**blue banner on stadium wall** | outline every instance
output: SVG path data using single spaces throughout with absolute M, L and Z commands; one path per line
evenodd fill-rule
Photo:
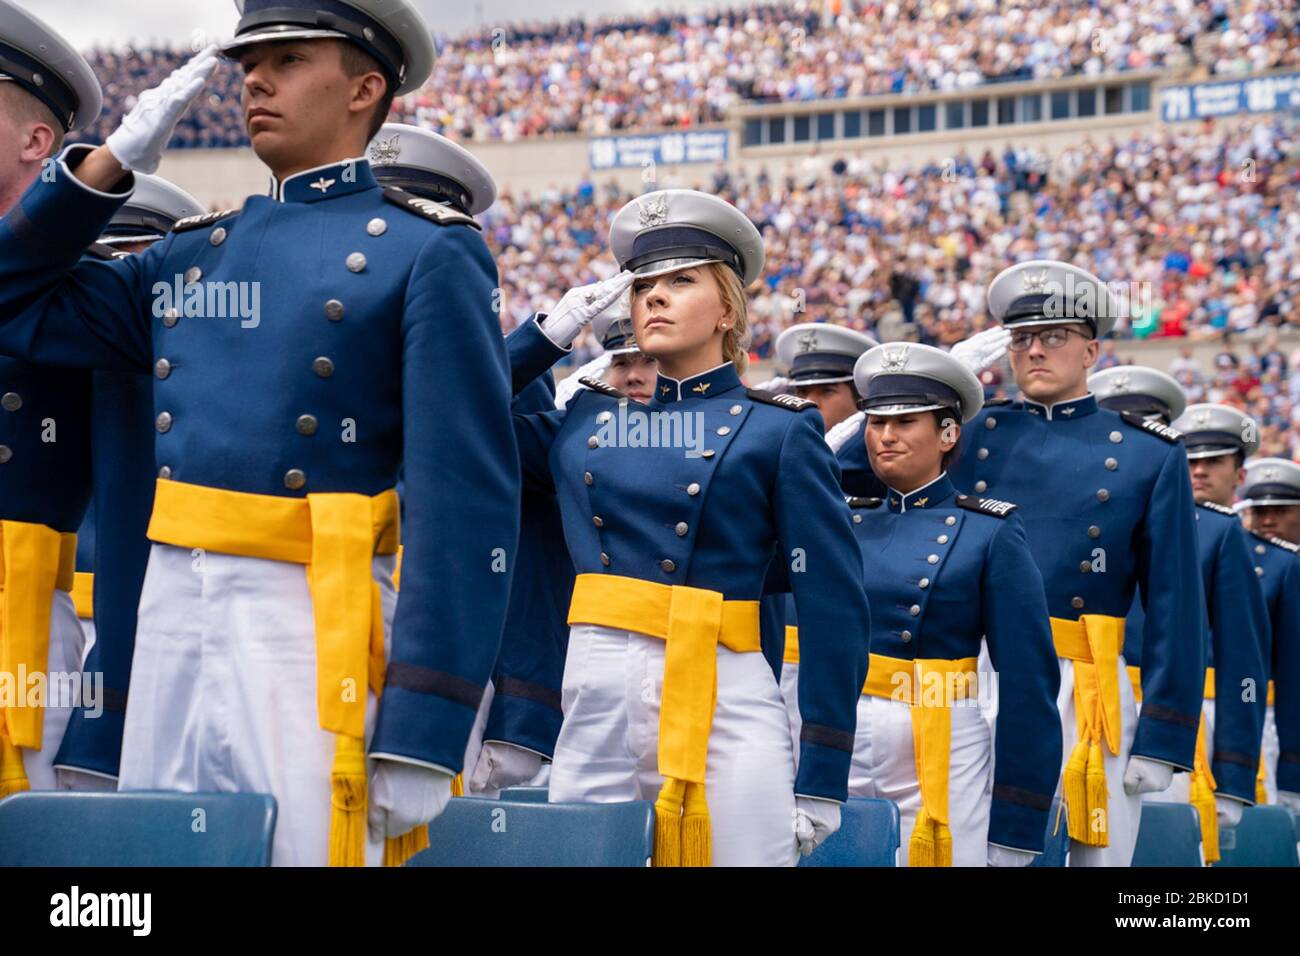
M 1166 87 L 1161 92 L 1161 117 L 1164 122 L 1174 122 L 1238 114 L 1280 111 L 1300 108 L 1300 73 Z
M 640 168 L 649 164 L 712 163 L 727 160 L 729 131 L 725 128 L 662 133 L 647 135 L 628 135 L 592 138 L 589 142 L 589 163 L 593 170 L 624 168 Z

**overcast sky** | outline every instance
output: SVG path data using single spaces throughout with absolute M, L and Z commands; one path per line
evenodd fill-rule
M 33 0 L 13 0 L 57 28 L 75 46 L 82 48 L 98 45 L 118 46 L 153 40 L 189 42 L 198 30 L 209 36 L 224 37 L 232 34 L 237 15 L 233 0 Z M 562 18 L 580 12 L 591 14 L 614 13 L 641 13 L 666 9 L 679 10 L 738 5 L 736 0 L 453 0 L 412 0 L 435 32 L 455 35 L 469 28 L 521 20 L 546 20 Z

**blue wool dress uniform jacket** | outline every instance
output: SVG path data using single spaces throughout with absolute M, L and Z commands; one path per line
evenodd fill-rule
M 123 729 L 139 602 L 150 548 L 146 533 L 153 502 L 154 483 L 152 382 L 149 377 L 132 372 L 94 372 L 91 410 L 93 501 L 78 539 L 78 570 L 95 572 L 94 608 L 95 642 L 84 664 L 85 673 L 102 674 L 103 691 L 100 714 L 81 706 L 73 710 L 54 764 L 116 777 L 119 770 Z M 83 563 L 83 543 L 90 559 Z
M 1282 543 L 1273 538 L 1251 533 L 1248 539 L 1258 576 L 1263 586 L 1271 633 L 1270 678 L 1275 684 L 1274 716 L 1279 740 L 1277 786 L 1279 790 L 1300 794 L 1300 556 L 1293 545 Z
M 1212 769 L 1217 791 L 1254 804 L 1256 778 L 1266 706 L 1267 657 L 1269 640 L 1267 609 L 1247 544 L 1247 535 L 1237 517 L 1217 511 L 1214 506 L 1201 505 L 1196 508 L 1198 551 L 1206 603 L 1205 666 L 1215 668 L 1215 695 Z M 1136 598 L 1126 622 L 1124 655 L 1128 665 L 1142 667 L 1145 616 L 1140 599 Z
M 567 614 L 575 575 L 564 542 L 562 522 L 555 496 L 530 487 L 523 489 L 519 546 L 505 628 L 493 677 L 494 693 L 483 737 L 487 741 L 504 741 L 551 758 L 562 721 L 561 691 L 568 636 Z M 549 372 L 525 387 L 515 398 L 512 407 L 516 413 L 534 413 L 554 410 L 555 387 Z
M 1131 753 L 1191 770 L 1203 691 L 1203 588 L 1198 566 L 1194 508 L 1185 452 L 1172 429 L 1162 435 L 1099 405 L 1092 394 L 1048 407 L 1029 401 L 988 405 L 963 428 L 959 459 L 949 475 L 957 488 L 1015 503 L 1044 583 L 1050 615 L 1071 621 L 1089 613 L 1123 618 L 1132 606 L 1135 589 L 1141 588 L 1147 612 L 1142 679 L 1143 705 Z
M 508 603 L 512 563 L 500 570 L 497 548 L 513 555 L 518 538 L 519 463 L 510 422 L 507 359 L 492 304 L 498 276 L 478 231 L 457 222 L 443 224 L 386 198 L 364 158 L 314 169 L 279 182 L 276 196 L 250 196 L 241 212 L 207 217 L 132 257 L 109 262 L 78 261 L 128 195 L 94 191 L 75 180 L 67 165 L 83 159 L 85 146 L 66 150 L 50 182 L 37 181 L 0 224 L 0 352 L 40 363 L 150 372 L 165 358 L 167 373 L 154 382 L 155 462 L 171 480 L 243 492 L 301 498 L 313 492 L 377 494 L 393 488 L 404 457 L 408 500 L 403 534 L 407 567 L 393 625 L 392 650 L 370 752 L 458 770 L 481 695 L 496 658 Z M 212 301 L 224 283 L 245 283 L 246 302 L 260 296 L 260 314 L 220 318 L 187 295 L 174 314 L 162 307 L 179 276 Z M 448 408 L 447 395 L 473 395 Z M 304 415 L 320 428 L 303 428 Z
M 645 407 L 594 389 L 581 389 L 566 409 L 515 417 L 525 484 L 557 495 L 570 554 L 577 574 L 610 574 L 717 591 L 729 600 L 760 600 L 773 558 L 784 560 L 802 621 L 799 702 L 804 721 L 795 791 L 800 795 L 845 801 L 856 719 L 856 702 L 866 677 L 869 616 L 848 512 L 839 488 L 839 471 L 822 435 L 821 420 L 811 402 L 800 410 L 772 404 L 745 388 L 733 365 L 729 363 L 681 381 L 659 375 L 652 400 Z M 603 427 L 617 440 L 620 418 L 648 414 L 703 421 L 702 454 L 688 456 L 689 447 L 603 446 L 597 436 Z M 563 354 L 532 321 L 508 336 L 514 380 L 525 383 Z
M 989 843 L 1041 852 L 1061 760 L 1062 737 L 1056 700 L 1060 679 L 1041 576 L 1030 553 L 1022 523 L 1016 511 L 978 509 L 982 499 L 959 496 L 947 474 L 905 495 L 887 488 L 885 502 L 867 498 L 854 509 L 854 532 L 861 550 L 863 580 L 872 612 L 870 652 L 902 660 L 978 658 L 982 638 L 987 638 L 991 662 L 998 673 L 999 693 Z

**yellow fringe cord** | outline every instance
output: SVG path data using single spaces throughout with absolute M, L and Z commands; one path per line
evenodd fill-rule
M 451 795 L 454 797 L 461 797 L 465 796 L 464 788 L 463 775 L 458 773 L 454 777 L 451 786 Z
M 682 813 L 685 795 L 685 782 L 667 777 L 655 803 L 655 837 L 652 861 L 655 867 L 677 867 L 682 865 L 681 842 Z
M 703 783 L 687 783 L 685 788 L 684 811 L 682 819 L 681 846 L 681 865 L 687 867 L 707 867 L 711 865 L 711 826 Z
M 329 866 L 334 867 L 359 867 L 365 865 L 367 797 L 367 772 L 364 745 L 360 739 L 338 734 L 331 776 L 331 815 L 329 839 Z
M 1108 847 L 1108 792 L 1102 751 L 1100 741 L 1094 741 L 1089 748 L 1085 778 L 1089 824 L 1088 831 L 1093 839 L 1089 845 L 1100 847 Z
M 429 844 L 427 824 L 415 828 L 403 835 L 395 838 L 388 838 L 385 842 L 383 861 L 383 867 L 403 867 L 409 859 L 417 853 L 428 848 Z
M 26 775 L 21 751 L 10 739 L 7 734 L 0 731 L 0 799 L 29 789 L 29 782 Z
M 1085 781 L 1088 753 L 1088 741 L 1080 739 L 1074 746 L 1063 773 L 1062 792 L 1066 808 L 1068 833 L 1071 840 L 1088 845 L 1089 841 L 1087 794 Z
M 909 842 L 908 851 L 908 862 L 910 867 L 952 867 L 952 839 L 950 830 L 947 824 L 932 819 L 922 807 L 919 811 Z

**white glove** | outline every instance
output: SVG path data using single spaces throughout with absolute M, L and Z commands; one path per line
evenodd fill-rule
M 1224 796 L 1216 794 L 1215 799 L 1217 821 L 1219 828 L 1235 828 L 1240 823 L 1245 805 L 1241 801 Z
M 989 843 L 987 849 L 987 863 L 988 867 L 1011 868 L 1024 867 L 1030 865 L 1037 854 L 1024 850 L 997 845 Z
M 796 796 L 795 834 L 800 854 L 806 857 L 818 846 L 839 829 L 841 824 L 841 815 L 840 804 L 834 801 Z
M 386 837 L 398 837 L 437 818 L 445 809 L 451 798 L 452 774 L 429 767 L 382 759 L 378 759 L 369 783 L 368 820 L 371 839 L 376 841 Z
M 558 383 L 556 388 L 555 405 L 557 409 L 565 409 L 569 403 L 583 387 L 580 380 L 584 377 L 599 378 L 611 364 L 612 356 L 607 351 L 582 366 Z
M 978 333 L 954 345 L 950 351 L 951 356 L 961 362 L 977 376 L 983 371 L 998 362 L 1007 352 L 1011 334 L 1005 327 L 998 326 Z
M 1300 793 L 1285 791 L 1278 791 L 1277 798 L 1277 803 L 1282 806 L 1295 813 L 1300 814 Z
M 535 752 L 501 741 L 491 741 L 484 743 L 469 781 L 469 789 L 474 792 L 497 791 L 521 784 L 536 777 L 542 766 L 542 757 Z
M 858 411 L 833 427 L 825 435 L 825 440 L 832 452 L 836 452 L 855 436 L 860 433 L 866 416 L 864 412 Z
M 549 313 L 541 317 L 540 324 L 543 331 L 552 342 L 561 348 L 568 349 L 580 332 L 598 315 L 614 304 L 617 299 L 631 286 L 635 278 L 632 272 L 626 270 L 611 278 L 569 290 Z
M 1126 768 L 1123 781 L 1125 793 L 1130 796 L 1139 794 L 1160 792 L 1166 790 L 1172 781 L 1173 769 L 1171 765 L 1158 762 L 1139 756 L 1131 756 Z
M 55 771 L 56 777 L 56 789 L 84 792 L 115 792 L 117 788 L 117 778 L 83 771 L 68 767 L 56 767 Z
M 117 129 L 109 135 L 105 143 L 119 163 L 127 169 L 147 173 L 155 172 L 177 123 L 202 90 L 218 63 L 217 46 L 213 43 L 169 75 L 161 84 L 140 94 L 135 106 L 122 120 Z
M 774 394 L 783 393 L 791 385 L 791 380 L 782 376 L 775 376 L 754 386 L 755 389 L 762 390 Z

